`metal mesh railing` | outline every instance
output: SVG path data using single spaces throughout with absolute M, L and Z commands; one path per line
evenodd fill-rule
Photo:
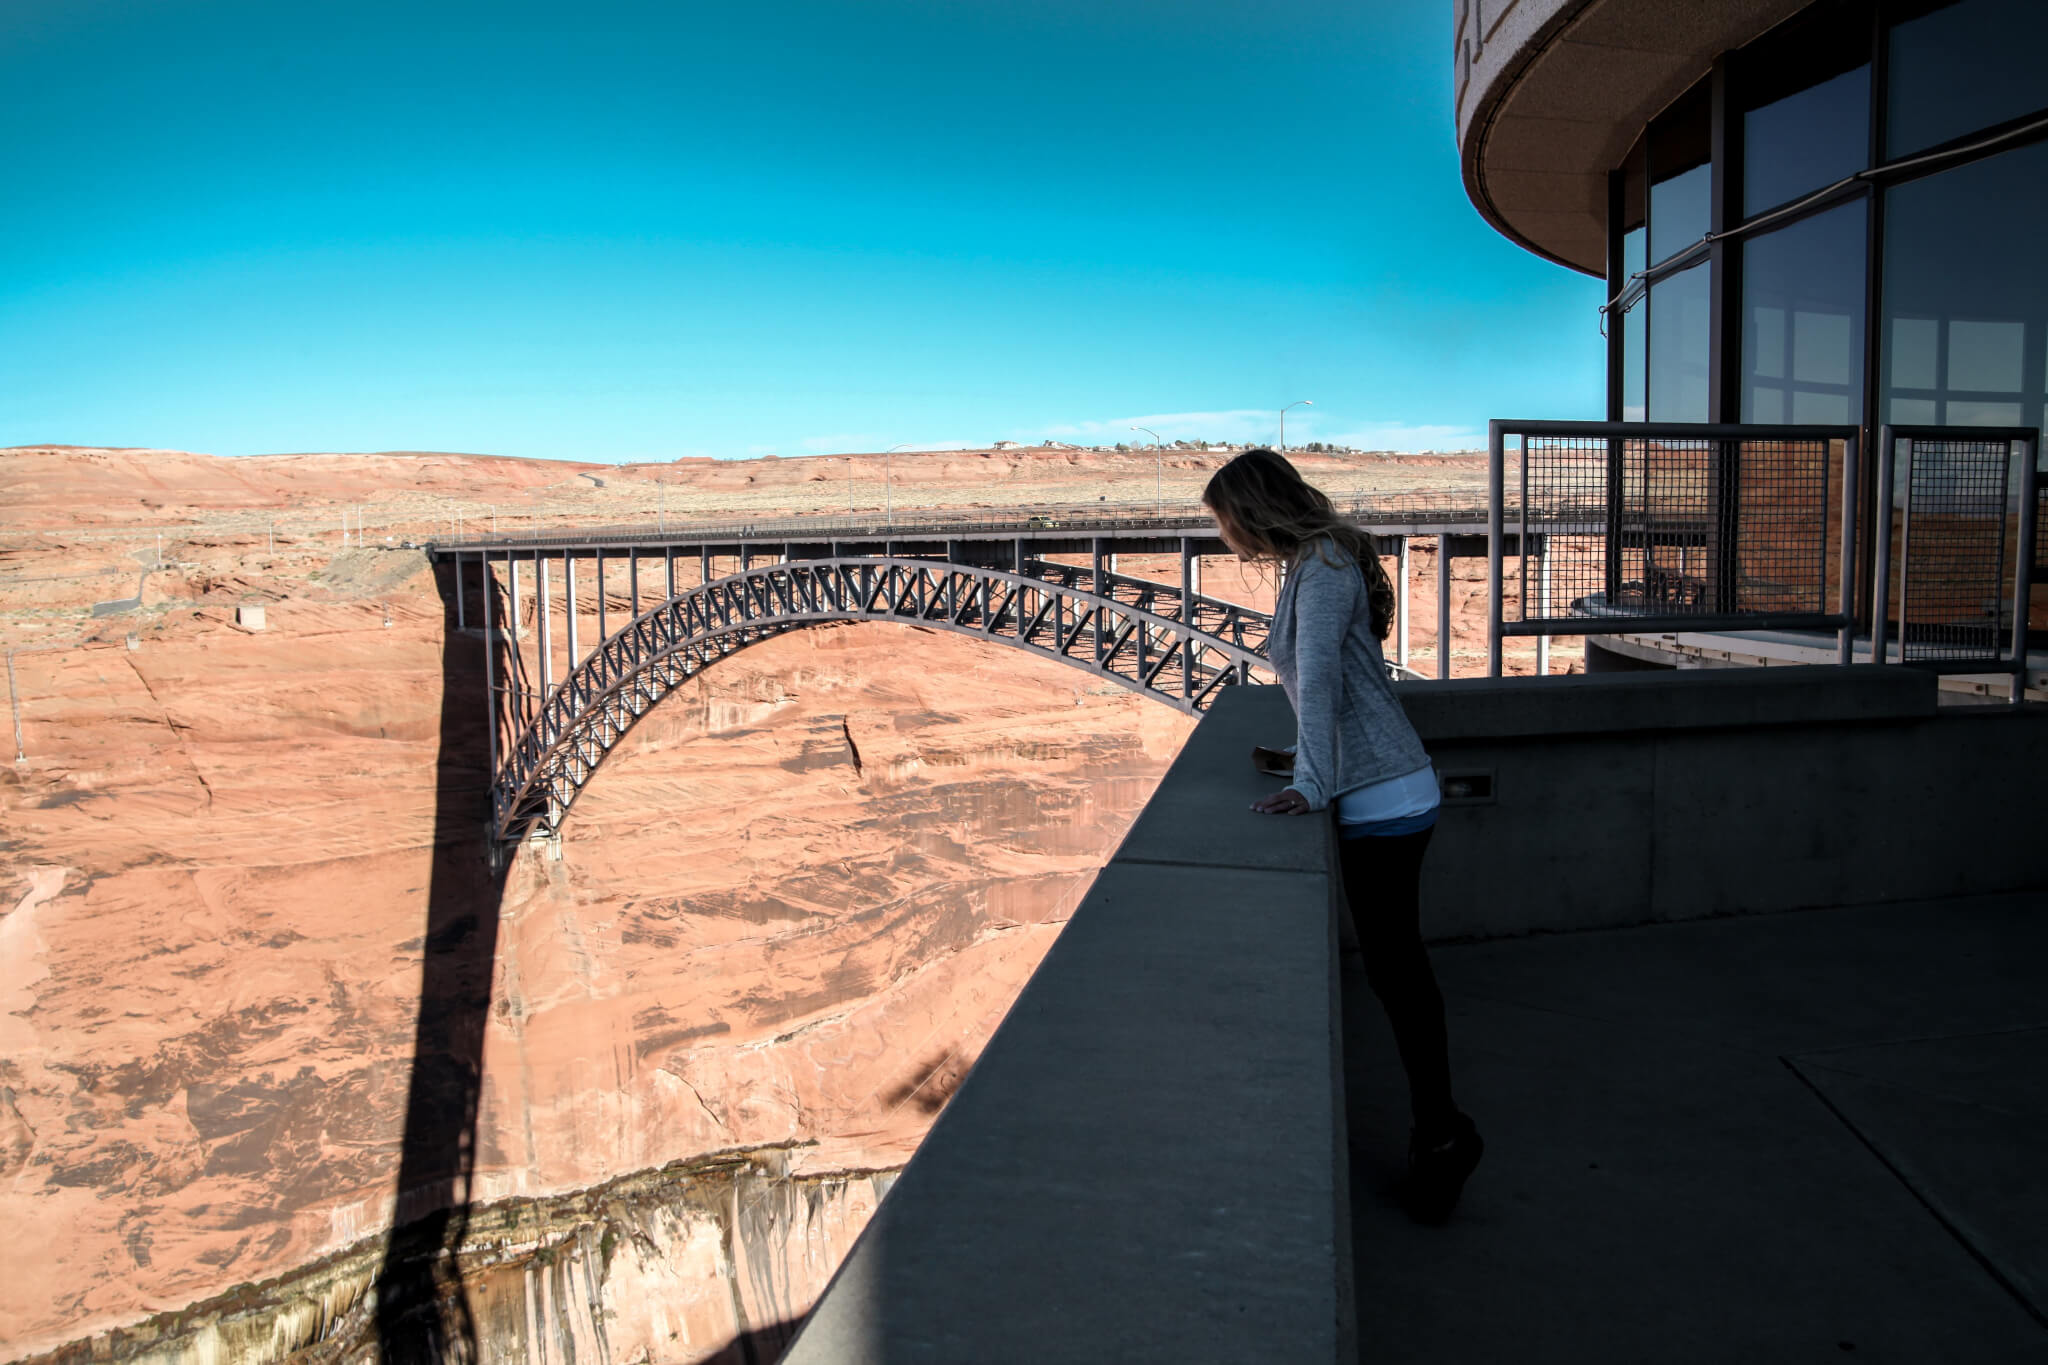
M 1766 439 L 1732 443 L 1740 466 L 1736 475 L 1734 607 L 1736 611 L 1765 614 L 1826 613 L 1831 583 L 1838 583 L 1840 563 L 1829 558 L 1830 530 L 1837 525 L 1840 509 L 1830 504 L 1839 491 L 1839 481 L 1831 476 L 1838 458 L 1833 443 L 1825 439 Z
M 2037 431 L 2026 428 L 1950 428 L 1888 425 L 1881 432 L 1877 498 L 1876 575 L 1873 596 L 1873 657 L 1924 665 L 1944 672 L 2013 671 L 2015 699 L 2025 693 L 2031 584 L 2043 556 Z
M 1997 660 L 2009 622 L 2002 602 L 2007 529 L 2008 481 L 2012 463 L 2012 443 L 1977 439 L 1920 440 L 1909 442 L 1900 546 L 1900 647 L 1904 659 Z
M 2043 481 L 2037 465 L 2035 478 L 2036 486 L 2034 506 L 2034 534 L 2032 538 L 2032 558 L 2029 577 L 2031 583 L 2039 583 L 2043 564 L 2048 566 L 2048 482 Z
M 1503 635 L 1592 634 L 1682 629 L 1829 628 L 1845 633 L 1851 607 L 1841 589 L 1839 546 L 1852 534 L 1855 428 L 1732 426 L 1626 423 L 1494 422 L 1491 443 L 1493 658 Z M 1532 560 L 1550 572 L 1552 592 L 1503 596 L 1499 580 L 1505 538 L 1512 536 L 1525 578 Z

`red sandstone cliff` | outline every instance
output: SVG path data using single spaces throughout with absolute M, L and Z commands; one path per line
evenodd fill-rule
M 374 1239 L 392 1220 L 424 970 L 491 934 L 472 970 L 482 1067 L 472 1200 L 549 1196 L 718 1151 L 790 1146 L 793 1175 L 893 1167 L 909 1154 L 1178 747 L 1188 720 L 1075 670 L 951 635 L 880 624 L 808 630 L 754 647 L 706 672 L 640 722 L 576 806 L 560 862 L 527 848 L 497 888 L 482 857 L 482 731 L 443 714 L 450 645 L 433 577 L 416 551 L 339 547 L 340 532 L 305 530 L 352 502 L 433 521 L 448 498 L 552 517 L 628 482 L 609 469 L 448 456 L 278 457 L 259 461 L 54 449 L 0 454 L 0 624 L 11 650 L 26 760 L 0 769 L 0 1222 L 35 1233 L 0 1247 L 0 1344 L 10 1358 L 206 1299 Z M 723 506 L 751 486 L 800 507 L 804 461 L 659 469 L 663 515 Z M 672 1314 L 666 1360 L 714 1350 L 744 1324 L 731 1293 Z M 966 480 L 973 496 L 1056 494 L 1085 479 L 1067 453 L 998 488 Z M 761 1300 L 806 1304 L 833 1261 L 801 1258 Z M 931 461 L 917 500 L 938 501 L 965 461 Z M 1245 599 L 1261 590 L 1212 562 L 1206 590 Z M 429 1185 L 407 1195 L 407 1216 L 444 1203 L 453 1191 Z M 136 591 L 140 605 L 94 621 L 90 604 Z M 267 604 L 260 634 L 233 624 L 241 601 Z M 163 527 L 168 565 L 143 575 Z M 639 511 L 644 485 L 608 510 Z M 1414 610 L 1434 620 L 1425 576 Z

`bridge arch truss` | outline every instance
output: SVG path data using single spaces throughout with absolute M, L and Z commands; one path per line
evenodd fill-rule
M 670 692 L 717 661 L 754 643 L 805 627 L 834 622 L 891 621 L 988 640 L 1074 666 L 1192 715 L 1206 708 L 1224 686 L 1267 681 L 1267 615 L 1201 595 L 1185 581 L 1181 587 L 1106 571 L 1040 559 L 1019 562 L 1018 571 L 917 557 L 836 554 L 743 567 L 736 573 L 676 591 L 671 557 L 660 604 L 637 614 L 579 658 L 574 640 L 574 561 L 564 558 L 571 624 L 569 669 L 556 684 L 543 663 L 537 686 L 493 619 L 518 621 L 517 557 L 480 552 L 475 557 L 510 567 L 511 593 L 501 602 L 494 573 L 482 574 L 488 696 L 491 700 L 492 829 L 499 840 L 558 834 L 580 791 L 637 721 Z M 549 656 L 546 578 L 539 552 L 532 557 L 542 658 Z M 634 564 L 634 605 L 639 601 L 637 559 Z

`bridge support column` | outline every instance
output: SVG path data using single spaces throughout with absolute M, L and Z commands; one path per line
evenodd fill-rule
M 1538 607 L 1540 616 L 1545 619 L 1549 618 L 1551 605 L 1551 569 L 1546 540 L 1538 542 L 1540 547 L 1537 552 L 1539 579 Z M 1549 676 L 1550 635 L 1546 634 L 1537 635 L 1537 676 Z
M 494 775 L 498 772 L 499 689 L 497 680 L 496 643 L 493 637 L 493 602 L 495 583 L 488 552 L 479 554 L 483 594 L 482 602 L 487 704 L 486 724 L 489 762 L 487 773 Z
M 709 584 L 712 578 L 711 552 L 709 546 L 700 546 L 700 586 Z
M 1026 557 L 1025 542 L 1020 536 L 1013 541 L 1014 550 L 1012 572 L 1022 575 L 1025 571 Z
M 749 571 L 751 567 L 751 546 L 742 540 L 738 549 L 739 572 L 743 574 Z
M 1447 534 L 1439 534 L 1437 554 L 1437 590 L 1438 596 L 1437 627 L 1438 679 L 1449 679 L 1451 675 L 1450 629 L 1451 537 Z
M 567 638 L 568 652 L 565 679 L 573 675 L 579 663 L 578 646 L 575 561 L 574 552 L 565 550 L 564 557 L 565 573 L 564 592 L 567 621 Z
M 1103 575 L 1105 558 L 1100 538 L 1091 538 L 1091 563 L 1092 567 L 1091 590 L 1098 597 L 1107 596 Z M 1101 609 L 1096 608 L 1092 628 L 1094 661 L 1099 665 L 1102 660 L 1105 640 L 1105 623 Z
M 601 545 L 595 550 L 595 570 L 598 617 L 598 632 L 600 642 L 608 638 L 607 605 L 607 581 L 604 551 Z
M 516 643 L 519 638 L 520 609 L 519 604 L 519 563 L 516 555 L 508 554 L 508 627 L 510 638 Z
M 664 546 L 665 600 L 673 599 L 676 595 L 675 561 L 674 546 Z
M 464 577 L 463 568 L 464 556 L 458 550 L 454 556 L 454 591 L 457 610 L 457 622 L 458 630 L 466 630 L 464 591 Z
M 553 674 L 550 587 L 550 575 L 540 550 L 534 552 L 535 577 L 537 586 L 537 604 L 540 688 L 543 704 L 552 691 Z
M 629 548 L 629 591 L 631 602 L 629 616 L 636 619 L 639 614 L 640 591 L 638 585 L 638 557 L 637 548 Z
M 1408 667 L 1410 659 L 1410 615 L 1411 537 L 1404 534 L 1399 539 L 1397 593 L 1398 640 L 1396 662 L 1403 667 Z

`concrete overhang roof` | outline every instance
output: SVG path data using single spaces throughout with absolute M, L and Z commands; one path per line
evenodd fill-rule
M 1456 111 L 1463 175 L 1469 197 L 1488 221 L 1511 240 L 1553 261 L 1596 275 L 1605 274 L 1606 174 L 1619 164 L 1649 121 L 1708 72 L 1716 56 L 1751 40 L 1803 8 L 1808 0 L 1457 0 Z

